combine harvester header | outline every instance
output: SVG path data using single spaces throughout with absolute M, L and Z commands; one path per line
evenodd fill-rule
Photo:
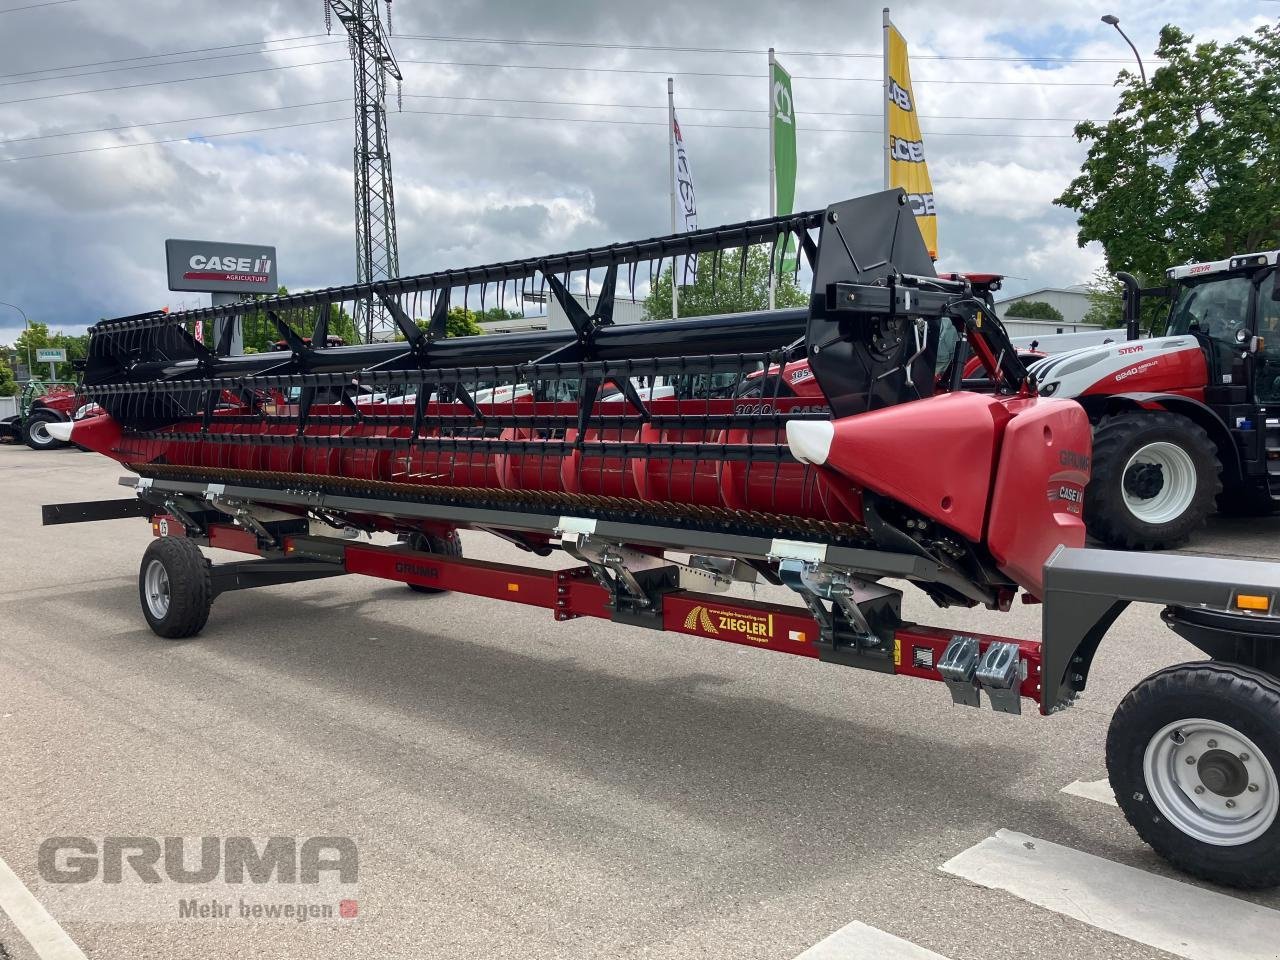
M 1271 740 L 1249 740 L 1254 766 L 1202 773 L 1209 786 L 1245 779 L 1260 786 L 1224 814 L 1197 795 L 1137 786 L 1147 774 L 1134 758 L 1167 723 L 1138 688 L 1113 732 L 1112 781 L 1131 820 L 1160 853 L 1200 875 L 1247 885 L 1280 882 L 1279 846 L 1280 686 L 1270 634 L 1280 577 L 1268 565 L 1086 552 L 1081 508 L 1090 467 L 1090 421 L 1076 401 L 1041 397 L 976 280 L 937 276 L 901 189 L 804 213 L 563 254 L 165 315 L 137 315 L 94 325 L 82 392 L 102 413 L 51 430 L 127 465 L 136 499 L 46 506 L 47 524 L 146 514 L 157 536 L 138 574 L 144 616 L 161 637 L 191 637 L 205 625 L 213 598 L 222 591 L 354 572 L 404 582 L 423 592 L 451 590 L 549 608 L 558 620 L 589 616 L 946 683 L 954 702 L 1018 713 L 1024 698 L 1053 714 L 1082 692 L 1101 637 L 1128 601 L 1163 602 L 1171 626 L 1265 694 L 1248 709 L 1270 710 Z M 611 310 L 620 285 L 635 296 L 641 269 L 652 282 L 669 259 L 698 254 L 720 264 L 790 234 L 814 274 L 809 307 L 615 326 Z M 912 583 L 938 604 L 1008 609 L 1017 597 L 1046 604 L 1041 642 L 959 633 L 904 621 L 901 590 L 885 581 Z M 572 330 L 445 339 L 449 306 L 517 302 L 532 289 L 550 292 L 569 316 Z M 289 350 L 245 357 L 207 349 L 188 333 L 187 323 L 261 311 L 276 325 Z M 326 342 L 332 312 L 362 300 L 390 314 L 405 339 L 361 346 L 312 347 Z M 488 531 L 539 556 L 559 549 L 582 563 L 559 572 L 462 558 L 458 529 Z M 1170 811 L 1220 819 L 1239 862 L 1216 859 L 1217 841 L 1189 840 Z M 738 599 L 734 584 L 762 580 L 791 589 L 800 602 L 789 606 Z M 1178 690 L 1221 690 L 1207 665 L 1190 665 L 1177 674 Z M 258 559 L 210 567 L 199 545 L 237 549 Z M 397 546 L 354 542 L 336 535 L 341 527 L 398 535 Z M 600 295 L 591 314 L 569 292 L 575 288 Z M 974 361 L 984 370 L 982 393 L 967 389 Z M 1200 699 L 1194 718 L 1214 712 Z

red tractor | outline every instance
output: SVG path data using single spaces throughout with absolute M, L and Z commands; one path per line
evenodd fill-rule
M 26 385 L 19 397 L 19 413 L 0 421 L 0 438 L 25 444 L 34 450 L 56 449 L 65 446 L 66 442 L 58 439 L 48 432 L 49 423 L 67 422 L 74 418 L 81 406 L 74 383 L 37 381 L 33 380 Z
M 1280 287 L 1276 279 L 1277 250 L 1171 268 L 1168 287 L 1143 290 L 1129 274 L 1118 274 L 1124 284 L 1128 340 L 1053 355 L 1030 366 L 1042 396 L 1075 398 L 1086 410 L 1094 427 L 1093 463 L 1084 512 L 1090 534 L 1108 545 L 1131 549 L 1162 549 L 1182 545 L 1215 508 L 1238 513 L 1268 513 L 1279 494 L 1280 482 Z M 1171 296 L 1172 304 L 1164 336 L 1138 340 L 1138 318 L 1143 297 Z

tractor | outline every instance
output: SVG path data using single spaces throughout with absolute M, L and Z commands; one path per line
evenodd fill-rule
M 1130 549 L 1164 549 L 1181 546 L 1215 509 L 1234 514 L 1266 514 L 1280 495 L 1280 287 L 1276 279 L 1277 250 L 1169 268 L 1167 287 L 1143 289 L 1130 274 L 1117 274 L 1124 287 L 1127 339 L 1046 357 L 1030 366 L 1041 396 L 1076 399 L 1086 410 L 1094 429 L 1092 476 L 1086 492 L 1085 515 L 1090 534 L 1109 546 Z M 1164 336 L 1138 338 L 1142 300 L 1156 295 L 1172 299 Z
M 32 380 L 25 384 L 18 398 L 18 414 L 0 421 L 0 439 L 24 443 L 35 451 L 61 448 L 67 444 L 50 434 L 47 428 L 50 423 L 72 421 L 82 405 L 77 396 L 75 383 L 66 381 L 48 381 Z

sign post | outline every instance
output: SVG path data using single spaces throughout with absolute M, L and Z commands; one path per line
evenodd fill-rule
M 174 291 L 190 291 L 211 292 L 213 306 L 236 302 L 244 294 L 275 294 L 278 290 L 278 282 L 275 246 L 174 239 L 165 241 L 169 290 Z M 221 318 L 216 323 L 214 333 L 215 352 L 221 355 L 243 355 L 243 330 L 240 318 Z
M 62 348 L 37 348 L 36 353 L 36 362 L 45 362 L 49 363 L 50 376 L 51 381 L 57 379 L 56 370 L 56 363 L 66 362 L 66 350 Z

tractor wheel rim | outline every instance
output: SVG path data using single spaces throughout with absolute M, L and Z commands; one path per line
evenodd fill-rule
M 1144 777 L 1152 800 L 1171 825 L 1192 838 L 1216 846 L 1237 846 L 1256 840 L 1272 827 L 1280 810 L 1280 783 L 1270 762 L 1251 739 L 1224 723 L 1206 719 L 1186 719 L 1165 726 L 1149 741 L 1143 760 Z
M 148 565 L 144 578 L 144 588 L 145 600 L 152 615 L 158 620 L 164 619 L 167 615 L 170 604 L 170 584 L 167 572 L 163 564 L 158 560 L 152 560 Z
M 1172 522 L 1182 515 L 1190 506 L 1195 498 L 1197 483 L 1195 466 L 1190 456 L 1181 446 L 1165 441 L 1158 441 L 1140 448 L 1129 460 L 1122 475 L 1122 493 L 1126 506 L 1133 516 L 1145 523 L 1156 525 Z M 1160 470 L 1163 479 L 1155 493 L 1150 496 L 1143 496 L 1130 491 L 1127 481 L 1133 473 L 1144 468 Z
M 29 431 L 31 437 L 40 445 L 51 443 L 53 439 L 48 430 L 47 422 L 41 419 L 32 422 Z

